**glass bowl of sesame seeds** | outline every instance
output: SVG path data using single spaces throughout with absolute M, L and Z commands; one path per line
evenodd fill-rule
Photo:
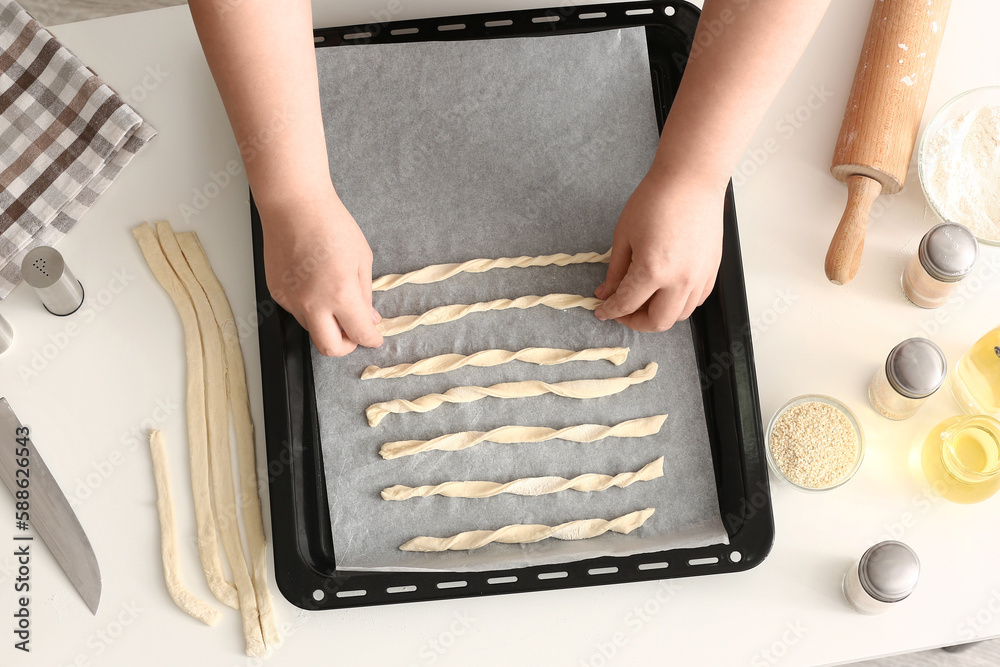
M 768 426 L 766 434 L 766 455 L 771 468 L 782 478 L 800 490 L 811 492 L 827 491 L 839 487 L 851 479 L 860 467 L 864 454 L 864 440 L 861 427 L 850 409 L 840 402 L 830 397 L 821 395 L 803 395 L 789 401 L 776 411 Z

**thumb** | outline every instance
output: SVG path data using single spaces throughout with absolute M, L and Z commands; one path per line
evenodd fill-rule
M 339 309 L 335 311 L 334 315 L 350 340 L 365 347 L 379 347 L 383 341 L 383 337 L 376 327 L 373 319 L 371 302 L 364 300 L 362 287 L 358 286 L 351 299 L 341 305 Z
M 623 243 L 612 247 L 609 266 L 604 283 L 595 290 L 595 294 L 598 298 L 606 299 L 617 291 L 620 284 L 626 274 L 631 261 L 631 248 L 626 244 Z

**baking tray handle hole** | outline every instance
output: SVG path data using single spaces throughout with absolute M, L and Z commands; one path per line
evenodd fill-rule
M 643 563 L 638 566 L 639 570 L 643 571 L 647 570 L 666 569 L 668 566 L 668 562 L 659 562 Z
M 709 565 L 718 564 L 720 559 L 716 555 L 711 557 L 707 557 L 691 559 L 688 561 L 688 565 L 691 566 Z
M 405 585 L 403 586 L 396 586 L 387 588 L 386 592 L 390 594 L 403 593 L 415 592 L 418 588 L 414 585 Z
M 339 598 L 360 597 L 366 595 L 367 591 L 363 589 L 357 589 L 355 590 L 338 591 L 335 596 Z M 314 599 L 317 593 L 322 593 L 322 591 L 314 591 Z

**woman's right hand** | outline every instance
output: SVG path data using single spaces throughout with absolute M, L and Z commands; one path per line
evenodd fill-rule
M 293 316 L 308 331 L 316 348 L 325 356 L 344 356 L 359 346 L 379 347 L 384 339 L 375 326 L 381 318 L 372 305 L 372 252 L 359 226 L 331 186 L 321 194 L 299 197 L 291 204 L 258 205 L 262 218 L 265 269 L 268 287 L 274 300 Z

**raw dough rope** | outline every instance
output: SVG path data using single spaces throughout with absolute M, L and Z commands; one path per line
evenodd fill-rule
M 485 498 L 504 493 L 526 496 L 535 496 L 555 493 L 567 490 L 586 492 L 603 491 L 613 486 L 623 488 L 640 481 L 649 481 L 663 476 L 663 456 L 636 471 L 621 473 L 613 476 L 593 473 L 579 475 L 571 479 L 554 476 L 523 478 L 505 483 L 500 483 L 485 481 L 451 481 L 431 486 L 410 487 L 402 485 L 395 485 L 382 490 L 381 497 L 385 500 L 399 501 L 417 497 L 426 497 L 436 495 L 458 498 Z
M 240 499 L 250 552 L 253 585 L 258 605 L 263 639 L 268 649 L 280 643 L 281 639 L 277 626 L 272 599 L 267 583 L 266 539 L 263 528 L 257 482 L 254 427 L 250 411 L 244 362 L 235 318 L 224 288 L 214 272 L 195 231 L 176 234 L 179 245 L 194 274 L 204 289 L 222 336 L 227 369 L 227 388 L 235 426 L 240 482 Z
M 470 304 L 455 304 L 436 307 L 418 315 L 406 315 L 383 319 L 375 326 L 384 337 L 392 336 L 408 331 L 422 325 L 435 325 L 458 320 L 471 313 L 494 310 L 523 309 L 544 305 L 554 309 L 563 310 L 579 306 L 594 311 L 603 301 L 594 297 L 557 293 L 543 296 L 529 295 L 518 297 L 514 299 L 501 299 Z
M 496 268 L 513 268 L 538 267 L 551 265 L 564 266 L 572 264 L 593 263 L 609 263 L 610 250 L 602 254 L 591 252 L 572 254 L 561 253 L 539 256 L 506 257 L 494 259 L 477 259 L 464 262 L 432 265 L 403 274 L 390 274 L 382 276 L 372 282 L 372 291 L 386 291 L 407 283 L 424 284 L 442 281 L 462 272 L 481 273 Z
M 655 512 L 652 507 L 621 516 L 609 521 L 597 519 L 574 520 L 555 526 L 523 524 L 509 525 L 493 531 L 479 530 L 464 532 L 447 538 L 417 537 L 399 546 L 400 550 L 407 551 L 433 552 L 451 550 L 470 550 L 479 548 L 493 542 L 512 544 L 534 543 L 549 538 L 564 540 L 579 540 L 592 538 L 610 531 L 622 534 L 628 534 L 641 526 Z
M 633 385 L 643 383 L 655 377 L 658 366 L 654 361 L 627 376 L 602 379 L 575 380 L 555 383 L 548 383 L 535 380 L 501 383 L 489 387 L 467 386 L 454 387 L 440 394 L 429 394 L 412 400 L 397 399 L 376 403 L 366 408 L 366 415 L 370 426 L 376 426 L 390 413 L 428 412 L 445 403 L 463 403 L 476 401 L 486 397 L 507 398 L 533 397 L 550 393 L 569 398 L 583 399 L 608 396 L 619 393 Z
M 612 348 L 592 348 L 576 351 L 557 348 L 536 348 L 532 347 L 516 351 L 493 349 L 476 352 L 470 355 L 452 354 L 445 354 L 423 359 L 413 363 L 401 364 L 388 367 L 369 366 L 364 369 L 360 379 L 387 378 L 398 378 L 410 375 L 427 375 L 445 373 L 465 366 L 484 367 L 500 365 L 517 360 L 538 365 L 555 365 L 575 361 L 586 361 L 607 360 L 617 366 L 625 362 L 629 352 L 629 348 L 616 347 Z
M 259 613 L 252 581 L 248 569 L 239 528 L 229 441 L 229 415 L 226 382 L 226 365 L 221 335 L 205 293 L 184 257 L 168 221 L 157 221 L 156 230 L 164 253 L 181 282 L 185 286 L 194 306 L 202 339 L 205 373 L 205 392 L 209 450 L 209 462 L 217 518 L 224 551 L 232 571 L 238 595 L 247 656 L 262 656 L 266 649 L 262 635 Z
M 164 576 L 168 593 L 177 606 L 192 617 L 210 626 L 218 622 L 221 616 L 218 611 L 192 594 L 180 580 L 176 532 L 169 478 L 169 473 L 163 435 L 161 431 L 152 428 L 149 437 L 157 496 L 157 505 L 161 537 L 161 552 Z
M 482 442 L 509 443 L 536 443 L 554 439 L 585 443 L 593 442 L 610 437 L 645 437 L 659 432 L 668 415 L 664 414 L 621 422 L 610 427 L 596 424 L 582 424 L 560 429 L 508 425 L 487 432 L 471 431 L 443 435 L 427 441 L 413 440 L 387 442 L 381 446 L 380 455 L 385 459 L 392 459 L 432 450 L 455 451 L 472 447 Z
M 204 366 L 201 341 L 196 314 L 189 296 L 166 259 L 152 227 L 146 222 L 132 230 L 148 266 L 175 306 L 183 326 L 187 367 L 186 384 L 186 407 L 190 464 L 194 508 L 196 517 L 199 555 L 209 588 L 219 601 L 235 609 L 239 608 L 238 594 L 232 583 L 226 581 L 218 545 L 219 540 L 214 510 L 212 506 L 205 409 Z

